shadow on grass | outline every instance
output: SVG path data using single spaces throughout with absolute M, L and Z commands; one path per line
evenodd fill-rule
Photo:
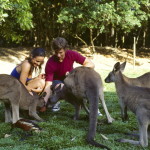
M 0 48 L 0 60 L 4 61 L 13 62 L 15 61 L 15 58 L 19 59 L 19 60 L 24 58 L 27 57 L 31 49 L 32 48 Z

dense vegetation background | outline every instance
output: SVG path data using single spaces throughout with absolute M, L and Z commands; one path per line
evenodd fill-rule
M 124 48 L 133 48 L 133 38 L 135 37 L 138 49 L 150 47 L 150 4 L 149 0 L 82 0 L 39 0 L 0 0 L 0 46 L 33 46 L 50 47 L 50 43 L 53 38 L 59 36 L 63 36 L 68 40 L 70 45 L 77 46 L 85 45 L 92 46 L 91 51 L 95 52 L 94 45 L 99 46 L 108 46 Z

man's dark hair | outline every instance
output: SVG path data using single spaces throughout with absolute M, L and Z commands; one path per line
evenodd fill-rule
M 59 37 L 55 38 L 52 42 L 52 49 L 57 51 L 58 50 L 64 49 L 64 50 L 68 47 L 68 43 L 65 38 Z

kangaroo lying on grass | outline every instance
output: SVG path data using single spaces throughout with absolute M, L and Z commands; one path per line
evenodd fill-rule
M 150 88 L 150 72 L 148 72 L 136 78 L 129 78 L 126 76 L 122 74 L 123 77 L 126 82 L 127 83 L 134 86 L 145 87 Z M 114 71 L 110 72 L 108 76 L 106 77 L 105 82 L 108 83 L 115 82 L 115 77 L 113 77 L 114 75 L 113 76 L 113 72 Z M 121 112 L 122 116 L 122 120 L 124 121 L 127 120 L 128 116 L 127 111 L 127 107 L 122 107 Z M 121 72 L 123 72 L 125 68 L 126 64 L 126 62 L 125 62 L 121 64 L 120 65 L 120 69 L 122 69 Z
M 98 107 L 99 99 L 101 99 L 102 103 L 104 109 L 109 123 L 112 123 L 113 119 L 110 115 L 108 111 L 104 100 L 103 87 L 101 78 L 99 74 L 92 69 L 87 67 L 85 67 L 81 66 L 83 67 L 78 67 L 76 68 L 71 72 L 69 74 L 65 79 L 64 82 L 64 86 L 61 85 L 61 84 L 55 89 L 56 88 L 52 88 L 53 93 L 51 99 L 51 103 L 56 103 L 58 100 L 63 99 L 64 99 L 73 105 L 74 105 L 75 109 L 75 112 L 74 119 L 78 119 L 79 117 L 79 112 L 82 105 L 85 109 L 88 114 L 88 111 L 85 105 L 86 105 L 87 101 L 89 102 L 89 130 L 87 136 L 87 142 L 91 144 L 98 147 L 105 148 L 109 149 L 109 148 L 105 146 L 94 141 L 94 137 L 96 133 L 97 119 L 98 111 Z
M 116 90 L 118 96 L 120 101 L 121 109 L 123 111 L 125 107 L 128 107 L 132 112 L 136 114 L 136 117 L 138 121 L 139 127 L 139 132 L 140 138 L 139 136 L 139 141 L 124 139 L 117 140 L 121 142 L 126 142 L 137 145 L 142 145 L 140 146 L 147 147 L 148 145 L 148 127 L 150 123 L 150 88 L 147 88 L 130 85 L 126 80 L 126 79 L 122 73 L 122 72 L 124 69 L 125 65 L 120 65 L 119 61 L 118 63 L 115 64 L 113 70 L 105 80 L 107 83 L 111 82 L 115 82 Z M 123 115 L 122 117 L 126 118 L 126 116 L 123 112 L 122 114 Z
M 44 120 L 37 115 L 36 111 L 36 108 L 37 106 L 42 107 L 44 104 L 44 100 L 43 98 L 38 96 L 37 94 L 31 95 L 20 81 L 10 75 L 4 74 L 0 74 L 0 101 L 4 102 L 5 108 L 5 122 L 9 122 L 16 123 L 19 119 L 19 109 L 29 110 L 29 115 L 40 121 Z M 12 111 L 12 116 L 11 114 Z

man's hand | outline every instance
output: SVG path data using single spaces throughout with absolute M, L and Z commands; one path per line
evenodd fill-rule
M 90 59 L 86 58 L 83 64 L 83 66 L 93 68 L 94 70 L 95 65 L 94 64 Z

